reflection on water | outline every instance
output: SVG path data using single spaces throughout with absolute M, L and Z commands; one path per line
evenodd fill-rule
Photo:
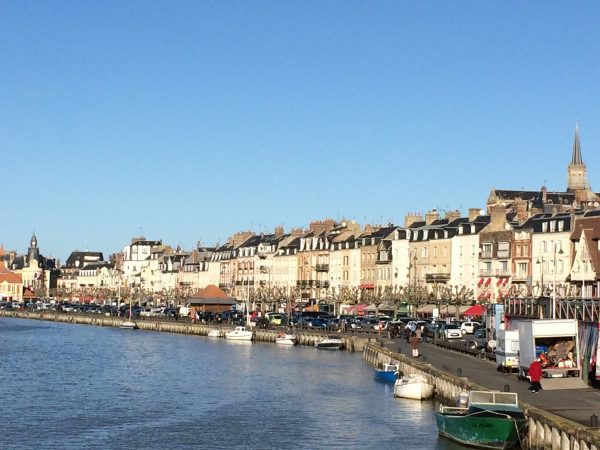
M 291 347 L 189 336 L 0 318 L 2 373 L 5 384 L 2 413 L 3 431 L 0 443 L 1 448 L 187 448 L 225 449 L 236 448 L 268 449 L 365 448 L 390 449 L 456 449 L 462 447 L 437 437 L 432 402 L 418 402 L 394 398 L 391 386 L 374 382 L 371 368 L 363 364 L 359 354 L 320 351 L 312 347 Z

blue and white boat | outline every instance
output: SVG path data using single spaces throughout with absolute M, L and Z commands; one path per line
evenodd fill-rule
M 395 383 L 397 377 L 397 373 L 399 369 L 398 364 L 384 363 L 381 368 L 376 368 L 374 375 L 375 380 L 388 383 Z

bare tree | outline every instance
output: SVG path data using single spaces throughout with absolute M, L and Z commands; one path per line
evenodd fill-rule
M 472 303 L 474 299 L 474 291 L 471 289 L 464 286 L 454 285 L 456 286 L 452 286 L 449 293 L 448 304 L 455 306 L 455 316 L 458 320 L 460 313 L 460 306 L 464 306 L 468 305 Z
M 413 285 L 408 285 L 403 288 L 403 293 L 405 301 L 413 308 L 413 314 L 416 318 L 419 308 L 427 303 L 429 299 L 429 294 L 425 286 Z

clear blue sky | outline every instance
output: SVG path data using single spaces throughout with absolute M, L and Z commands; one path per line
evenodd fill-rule
M 0 4 L 0 141 L 2 168 L 2 218 L 0 240 L 5 248 L 25 252 L 32 232 L 37 234 L 42 254 L 65 260 L 73 249 L 114 253 L 138 235 L 191 249 L 198 239 L 210 246 L 239 230 L 270 231 L 277 225 L 300 228 L 316 218 L 355 218 L 358 222 L 402 224 L 406 212 L 483 207 L 491 188 L 539 189 L 545 180 L 549 190 L 564 190 L 575 125 L 580 124 L 582 152 L 591 187 L 600 192 L 600 2 L 362 1 L 31 1 L 10 0 Z

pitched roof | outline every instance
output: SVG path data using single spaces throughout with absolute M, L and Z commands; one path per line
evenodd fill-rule
M 192 298 L 210 298 L 217 299 L 215 298 L 226 299 L 232 298 L 222 290 L 215 285 L 211 284 L 200 290 L 195 293 Z
M 1 273 L 0 274 L 0 282 L 6 282 L 12 284 L 21 284 L 22 282 L 22 278 L 20 274 L 18 274 L 11 272 L 3 272 Z

